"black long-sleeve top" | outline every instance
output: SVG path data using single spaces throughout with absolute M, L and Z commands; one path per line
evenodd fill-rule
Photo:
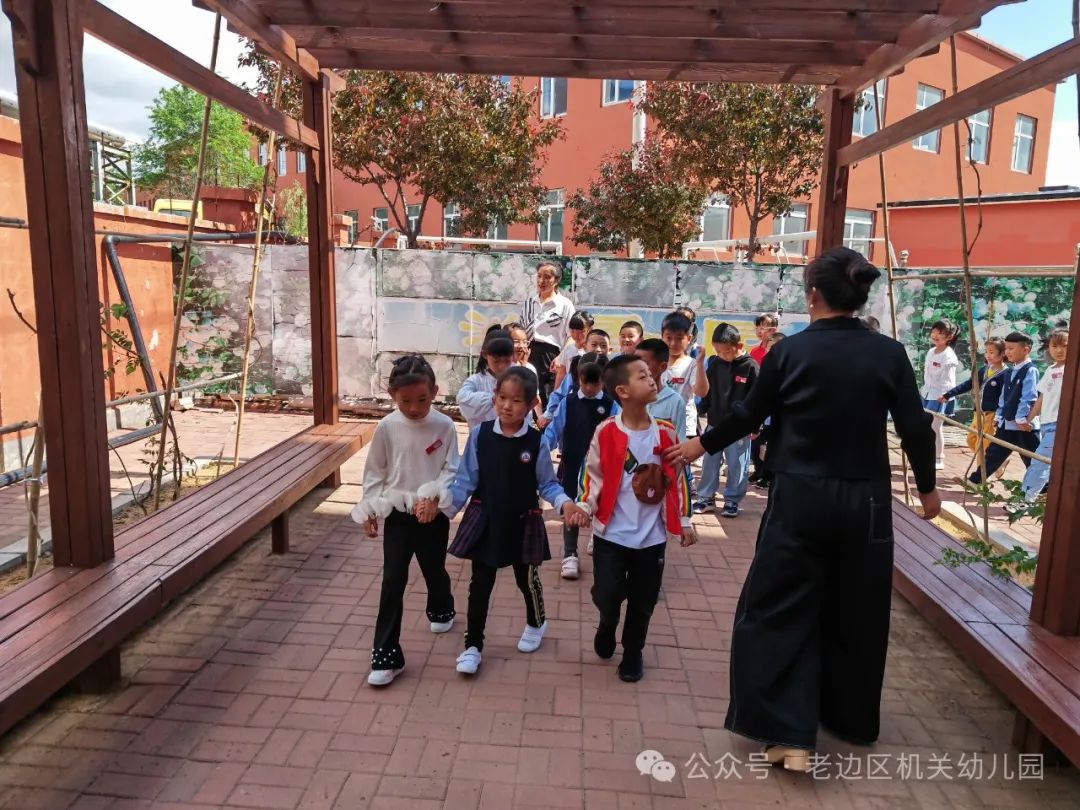
M 996 411 L 998 407 L 1000 396 L 1004 386 L 1007 368 L 1002 368 L 988 379 L 986 375 L 989 367 L 985 365 L 977 370 L 978 379 L 981 387 L 981 410 L 985 412 Z M 944 397 L 948 400 L 972 391 L 973 387 L 973 379 L 969 379 L 944 393 Z
M 914 473 L 919 493 L 931 492 L 936 486 L 934 435 L 930 416 L 925 413 L 912 366 L 901 343 L 869 330 L 856 318 L 839 317 L 817 320 L 801 332 L 777 344 L 766 356 L 757 380 L 748 397 L 733 406 L 733 412 L 701 437 L 703 447 L 713 454 L 756 429 L 771 415 L 772 421 L 767 463 L 770 471 L 849 480 L 868 480 L 891 475 L 887 438 L 887 420 L 890 413 Z

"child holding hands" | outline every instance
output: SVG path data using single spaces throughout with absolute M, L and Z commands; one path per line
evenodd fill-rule
M 458 464 L 457 434 L 453 420 L 431 408 L 438 389 L 432 367 L 419 355 L 407 355 L 394 362 L 389 379 L 389 392 L 397 408 L 378 424 L 371 441 L 364 472 L 362 501 L 351 511 L 353 519 L 364 526 L 368 538 L 378 537 L 378 519 L 384 519 L 383 546 L 383 578 L 368 683 L 373 686 L 387 686 L 403 671 L 405 660 L 399 641 L 403 614 L 403 597 L 407 585 L 411 560 L 415 554 L 428 590 L 426 611 L 432 633 L 446 633 L 452 628 L 455 611 L 450 579 L 445 567 L 449 529 L 450 486 Z

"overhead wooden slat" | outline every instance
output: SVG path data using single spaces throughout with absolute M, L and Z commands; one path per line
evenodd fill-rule
M 784 65 L 745 63 L 727 65 L 707 64 L 691 64 L 681 61 L 648 62 L 619 60 L 600 61 L 544 58 L 512 59 L 506 57 L 492 58 L 474 58 L 450 55 L 386 52 L 369 52 L 315 49 L 311 52 L 324 64 L 332 64 L 343 69 L 432 72 L 452 72 L 488 75 L 513 75 L 650 80 L 777 83 L 784 74 Z M 792 75 L 790 81 L 797 84 L 832 84 L 843 68 L 826 65 L 805 65 Z
M 239 112 L 254 124 L 314 149 L 321 148 L 315 131 L 259 100 L 168 45 L 94 0 L 83 0 L 82 21 L 86 32 L 183 84 Z
M 912 13 L 926 14 L 938 12 L 942 0 L 597 0 L 587 3 L 582 0 L 544 0 L 544 10 L 581 7 L 606 8 L 628 13 L 642 9 L 655 9 L 659 12 L 682 9 L 751 9 L 765 11 L 788 11 L 792 12 L 817 11 Z M 427 8 L 438 6 L 467 9 L 492 5 L 493 0 L 401 0 L 393 3 L 381 3 L 377 0 L 253 0 L 275 24 L 282 24 L 277 15 L 278 10 L 308 7 L 317 11 L 358 9 L 363 6 L 402 9 L 406 7 Z M 505 0 L 501 5 L 505 8 L 528 9 L 535 10 L 537 3 L 533 0 Z
M 260 9 L 247 0 L 195 0 L 196 5 L 221 14 L 233 30 L 259 44 L 260 49 L 289 69 L 310 80 L 317 80 L 319 72 L 318 61 L 304 50 L 298 48 L 292 36 L 270 22 Z
M 992 76 L 841 149 L 838 154 L 839 164 L 846 166 L 912 140 L 922 134 L 935 130 L 988 108 L 1047 86 L 1080 71 L 1080 38 L 1075 38 L 1052 49 Z
M 392 30 L 370 33 L 349 29 L 326 31 L 319 29 L 303 29 L 313 35 L 303 41 L 306 47 L 319 52 L 338 50 L 362 52 L 414 53 L 473 58 L 498 57 L 521 59 L 556 57 L 587 61 L 629 60 L 651 62 L 676 60 L 688 63 L 733 64 L 753 61 L 760 64 L 809 64 L 856 65 L 875 49 L 873 44 L 856 43 L 731 40 L 687 39 L 674 42 L 643 37 L 612 37 L 510 34 L 461 34 L 454 32 Z
M 1020 0 L 943 0 L 937 14 L 927 15 L 909 25 L 900 35 L 895 44 L 883 46 L 861 66 L 844 75 L 836 85 L 846 93 L 852 94 L 869 85 L 879 77 L 889 75 L 902 69 L 909 61 L 929 52 L 953 34 L 966 30 L 978 24 L 982 16 L 998 6 L 1014 3 Z
M 461 33 L 496 34 L 500 33 L 629 36 L 645 36 L 657 38 L 721 38 L 895 42 L 901 30 L 919 18 L 919 14 L 857 13 L 823 11 L 765 16 L 756 11 L 739 8 L 726 10 L 672 9 L 660 16 L 651 10 L 617 12 L 609 7 L 598 10 L 595 6 L 517 9 L 495 4 L 459 9 L 425 4 L 423 8 L 361 4 L 356 8 L 319 9 L 308 5 L 277 12 L 278 18 L 300 42 L 310 42 L 317 34 L 333 28 L 376 31 L 401 28 L 422 36 L 429 31 L 452 31 Z

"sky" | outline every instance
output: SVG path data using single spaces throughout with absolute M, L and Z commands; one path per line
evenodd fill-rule
M 92 126 L 111 129 L 136 140 L 145 136 L 148 124 L 147 109 L 160 89 L 174 82 L 87 35 L 84 56 L 88 119 Z M 1069 39 L 1071 31 L 1071 0 L 1029 0 L 999 7 L 986 16 L 976 33 L 1027 58 Z M 194 8 L 189 0 L 101 0 L 103 3 L 173 47 L 205 65 L 209 63 L 214 15 Z M 1058 85 L 1050 138 L 1050 161 L 1046 185 L 1080 185 L 1080 142 L 1077 131 L 1076 77 Z M 219 73 L 235 83 L 254 83 L 253 73 L 236 65 L 242 50 L 241 39 L 223 28 L 219 59 Z M 6 17 L 0 13 L 0 92 L 14 97 L 15 88 L 10 27 Z

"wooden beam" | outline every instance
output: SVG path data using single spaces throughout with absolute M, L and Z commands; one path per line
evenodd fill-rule
M 304 122 L 318 133 L 322 147 L 311 154 L 306 175 L 307 189 L 311 315 L 313 402 L 315 424 L 336 424 L 339 417 L 336 310 L 336 272 L 332 225 L 333 208 L 332 189 L 333 168 L 331 161 L 332 127 L 332 107 L 330 81 L 324 74 L 318 82 L 303 82 L 302 94 Z
M 286 138 L 312 148 L 319 148 L 319 139 L 313 130 L 269 106 L 143 30 L 112 10 L 93 0 L 82 0 L 83 12 L 83 26 L 88 33 L 183 84 L 240 113 L 256 126 L 273 131 Z
M 551 34 L 477 34 L 446 31 L 413 31 L 405 29 L 389 29 L 370 32 L 354 29 L 302 29 L 310 35 L 304 42 L 314 52 L 344 50 L 362 55 L 370 52 L 487 58 L 528 59 L 559 58 L 586 61 L 662 61 L 674 59 L 684 63 L 728 64 L 750 62 L 761 64 L 824 64 L 841 66 L 860 64 L 877 46 L 873 43 L 820 41 L 816 42 L 768 41 L 697 38 L 673 41 L 657 38 Z
M 861 66 L 852 70 L 840 79 L 837 84 L 845 93 L 854 94 L 873 83 L 876 79 L 888 76 L 899 71 L 910 61 L 929 52 L 954 34 L 976 26 L 983 15 L 995 8 L 1019 0 L 943 0 L 939 9 L 934 14 L 927 14 L 909 25 L 899 36 L 894 44 L 883 46 Z
M 840 155 L 841 164 L 847 166 L 896 146 L 908 143 L 914 138 L 997 105 L 1047 86 L 1070 76 L 1080 70 L 1080 38 L 1075 38 L 1039 55 L 1011 67 L 884 128 L 842 149 Z
M 320 68 L 317 60 L 309 53 L 296 45 L 294 38 L 269 20 L 259 8 L 247 0 L 195 0 L 195 5 L 220 13 L 234 31 L 251 40 L 262 51 L 304 79 L 317 80 Z
M 919 17 L 915 14 L 851 13 L 827 11 L 805 11 L 795 15 L 766 16 L 748 9 L 671 9 L 665 13 L 647 9 L 635 15 L 632 10 L 598 9 L 593 6 L 519 9 L 498 5 L 455 10 L 445 4 L 434 7 L 428 2 L 423 9 L 375 6 L 358 9 L 325 9 L 306 6 L 288 14 L 288 9 L 278 15 L 298 42 L 308 44 L 331 29 L 372 33 L 387 29 L 409 30 L 421 36 L 434 31 L 485 34 L 515 33 L 532 35 L 547 34 L 700 39 L 705 38 L 895 42 L 901 30 Z
M 621 15 L 638 14 L 656 9 L 662 14 L 679 13 L 688 9 L 709 11 L 750 10 L 754 12 L 795 12 L 816 11 L 858 13 L 866 12 L 932 14 L 938 12 L 942 0 L 588 0 L 546 0 L 541 4 L 544 10 L 559 13 L 567 9 L 596 9 L 608 14 Z M 533 0 L 443 0 L 437 4 L 427 0 L 397 0 L 390 5 L 376 0 L 297 0 L 254 0 L 274 24 L 284 25 L 305 9 L 316 15 L 384 9 L 388 11 L 429 10 L 438 5 L 454 11 L 483 13 L 494 5 L 518 12 L 535 10 L 537 3 Z
M 83 72 L 83 39 L 79 0 L 3 0 L 3 7 L 12 24 L 30 244 L 42 405 L 49 470 L 49 496 L 53 552 L 56 566 L 91 567 L 113 557 L 113 533 L 98 284 Z
M 784 74 L 784 65 L 749 63 L 733 65 L 689 64 L 678 61 L 646 62 L 622 60 L 590 61 L 567 59 L 553 59 L 475 58 L 450 55 L 379 52 L 362 53 L 342 50 L 314 50 L 321 63 L 344 69 L 354 69 L 495 75 L 550 76 L 587 78 L 617 78 L 658 81 L 700 81 L 778 83 Z M 799 84 L 831 85 L 842 70 L 839 66 L 801 65 L 789 81 Z
M 1032 620 L 1053 633 L 1071 636 L 1080 635 L 1080 601 L 1076 593 L 1080 577 L 1080 483 L 1080 350 L 1067 353 L 1052 461 L 1052 468 L 1035 580 L 1031 616 Z M 1073 289 L 1072 320 L 1080 314 L 1080 283 Z
M 851 141 L 855 102 L 853 98 L 843 96 L 839 90 L 832 89 L 823 93 L 826 116 L 824 150 L 817 217 L 815 248 L 816 255 L 843 244 L 844 222 L 846 212 L 848 168 L 837 160 L 840 149 Z

